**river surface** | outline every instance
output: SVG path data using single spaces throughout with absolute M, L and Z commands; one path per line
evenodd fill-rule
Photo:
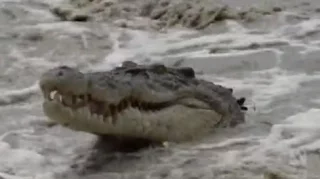
M 244 24 L 231 20 L 217 24 L 215 32 L 206 33 L 189 29 L 175 28 L 159 32 L 117 27 L 106 23 L 61 21 L 50 13 L 49 8 L 52 4 L 61 2 L 61 0 L 0 0 L 0 135 L 0 176 L 6 178 L 185 178 L 261 178 L 267 173 L 278 173 L 290 178 L 320 178 L 320 92 L 320 34 L 319 1 L 301 1 L 295 8 L 286 10 L 276 15 L 254 23 Z M 194 68 L 198 77 L 233 88 L 237 97 L 246 96 L 249 110 L 246 116 L 246 123 L 232 129 L 220 131 L 200 141 L 181 144 L 170 144 L 166 147 L 152 148 L 133 153 L 104 153 L 94 148 L 96 140 L 95 136 L 82 132 L 77 132 L 58 126 L 48 127 L 41 107 L 42 99 L 37 82 L 41 74 L 50 68 L 60 65 L 69 65 L 87 71 L 108 70 L 127 60 L 131 60 L 140 63 L 163 62 L 168 65 L 190 66 Z M 252 3 L 248 1 L 237 1 L 241 6 L 241 2 Z

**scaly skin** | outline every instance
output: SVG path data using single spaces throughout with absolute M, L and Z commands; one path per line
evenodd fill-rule
M 139 65 L 131 61 L 123 62 L 121 67 L 116 68 L 110 71 L 103 72 L 83 73 L 76 69 L 65 66 L 61 66 L 50 70 L 43 74 L 40 81 L 40 86 L 44 96 L 43 108 L 44 112 L 50 119 L 70 128 L 75 130 L 102 135 L 120 137 L 141 138 L 156 142 L 169 141 L 177 142 L 193 140 L 209 133 L 215 128 L 224 127 L 232 127 L 240 123 L 244 122 L 244 98 L 236 99 L 232 94 L 232 90 L 201 79 L 196 79 L 193 68 L 176 68 L 166 67 L 160 64 L 144 65 Z

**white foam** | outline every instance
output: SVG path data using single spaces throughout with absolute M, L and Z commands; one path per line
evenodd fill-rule
M 35 178 L 37 177 L 37 173 L 42 170 L 46 167 L 47 162 L 43 156 L 35 152 L 23 149 L 12 149 L 8 143 L 0 141 L 0 171 L 2 172 L 0 175 L 4 177 L 5 178 Z
M 18 149 L 13 149 L 9 150 L 5 150 L 1 151 L 0 160 L 0 169 L 6 171 L 6 169 L 10 169 L 15 170 L 15 174 L 22 176 L 36 177 L 36 173 L 40 171 L 45 167 L 46 161 L 44 157 L 34 152 L 28 150 Z
M 316 33 L 314 32 L 319 32 L 318 27 L 319 29 L 320 24 L 320 20 L 318 19 L 309 19 L 311 20 L 304 21 L 296 25 L 294 25 L 288 28 L 292 28 L 296 30 L 298 30 L 294 32 L 294 37 L 303 37 L 309 34 Z
M 249 152 L 253 153 L 245 158 L 246 161 L 251 160 L 257 160 L 268 159 L 272 153 L 276 156 L 286 157 L 291 166 L 297 166 L 306 167 L 307 164 L 305 151 L 312 151 L 319 150 L 320 147 L 319 140 L 320 135 L 318 119 L 320 111 L 319 109 L 312 109 L 305 112 L 294 115 L 288 118 L 283 122 L 286 124 L 278 124 L 273 126 L 270 133 L 266 138 L 261 140 L 261 144 L 252 148 Z
M 255 142 L 254 146 L 248 148 L 244 148 L 242 152 L 235 156 L 233 160 L 235 161 L 239 161 L 243 163 L 254 162 L 269 167 L 269 165 L 277 167 L 276 161 L 283 162 L 279 164 L 286 162 L 288 166 L 289 165 L 293 167 L 302 168 L 307 166 L 308 162 L 306 158 L 306 151 L 316 151 L 320 149 L 320 141 L 318 140 L 320 136 L 320 124 L 319 126 L 320 109 L 310 109 L 310 110 L 291 116 L 286 119 L 279 124 L 275 125 L 271 128 L 270 134 L 266 137 L 260 139 L 258 145 L 256 139 L 241 139 L 240 142 Z M 230 142 L 236 141 L 236 139 L 229 139 Z
M 31 16 L 30 18 L 34 19 L 32 20 L 37 20 L 37 21 L 41 20 L 42 21 L 50 21 L 55 19 L 56 17 L 50 12 L 48 12 L 48 10 L 39 9 L 35 8 L 31 8 L 22 6 L 21 7 L 25 12 L 29 12 Z
M 27 1 L 32 2 L 45 3 L 51 5 L 60 4 L 66 0 L 29 0 Z M 1 3 L 14 3 L 24 1 L 26 0 L 1 0 Z
M 266 107 L 277 98 L 288 94 L 293 93 L 300 88 L 302 88 L 301 83 L 320 79 L 320 75 L 318 74 L 294 73 L 285 71 L 276 67 L 274 68 L 262 71 L 253 72 L 251 76 L 248 76 L 242 79 L 236 79 L 221 77 L 216 77 L 208 75 L 204 76 L 204 78 L 225 86 L 231 86 L 238 91 L 247 90 L 252 90 L 253 92 L 252 97 L 252 101 L 255 102 L 258 107 L 262 109 Z
M 25 100 L 26 99 L 32 95 L 37 94 L 35 93 L 39 92 L 39 87 L 38 82 L 37 82 L 32 85 L 33 86 L 28 87 L 18 90 L 0 90 L 0 104 L 8 104 L 13 103 L 19 101 Z
M 285 133 L 290 134 L 290 138 L 286 139 L 280 139 L 280 142 L 286 144 L 299 150 L 302 150 L 315 151 L 320 149 L 319 139 L 320 137 L 320 126 L 319 122 L 320 114 L 320 109 L 310 109 L 308 111 L 296 114 L 296 115 L 288 117 L 284 122 L 285 124 L 278 125 L 278 127 L 274 127 L 279 129 L 280 133 Z M 272 135 L 272 130 L 270 134 Z
M 225 141 L 215 144 L 202 144 L 198 146 L 197 146 L 193 149 L 198 149 L 203 150 L 219 148 L 226 148 L 233 145 L 243 144 L 247 144 L 255 142 L 259 142 L 257 141 L 261 138 L 259 137 L 246 137 L 244 138 L 235 138 L 229 139 Z
M 113 51 L 106 57 L 104 62 L 96 68 L 101 68 L 111 66 L 115 66 L 126 60 L 134 60 L 140 62 L 147 58 L 152 58 L 153 61 L 158 61 L 164 58 L 173 57 L 197 57 L 226 56 L 250 53 L 257 51 L 260 49 L 253 50 L 249 47 L 255 45 L 275 51 L 277 50 L 270 48 L 272 46 L 292 44 L 297 44 L 298 42 L 290 37 L 283 36 L 281 28 L 271 32 L 260 34 L 255 34 L 251 33 L 235 21 L 228 21 L 229 31 L 219 34 L 201 35 L 191 30 L 190 31 L 186 30 L 180 32 L 176 30 L 169 31 L 165 34 L 155 33 L 138 30 L 132 30 L 128 29 L 122 30 L 130 35 L 132 39 L 127 43 L 125 47 L 120 47 L 117 38 L 120 34 L 114 34 L 113 36 L 114 44 Z M 213 48 L 229 50 L 234 50 L 227 53 L 219 54 L 210 54 L 209 50 Z M 187 49 L 178 53 L 170 54 L 170 52 L 183 49 Z
M 76 24 L 77 23 L 66 21 L 64 22 L 57 22 L 45 23 L 41 23 L 34 25 L 27 25 L 21 26 L 17 29 L 23 29 L 21 30 L 28 29 L 34 29 L 44 31 L 44 32 L 49 31 L 56 31 L 67 34 L 74 35 L 80 35 L 87 32 L 90 32 L 90 29 L 87 28 Z

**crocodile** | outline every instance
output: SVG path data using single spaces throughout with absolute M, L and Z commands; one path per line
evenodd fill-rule
M 65 66 L 59 66 L 48 70 L 42 74 L 39 84 L 42 93 L 44 97 L 43 106 L 44 113 L 49 119 L 70 129 L 94 134 L 118 137 L 128 137 L 145 139 L 156 142 L 181 142 L 193 140 L 207 135 L 217 128 L 233 127 L 245 121 L 245 112 L 248 108 L 244 105 L 245 97 L 237 99 L 233 94 L 233 89 L 222 86 L 196 77 L 194 69 L 190 67 L 171 67 L 158 63 L 144 65 L 129 61 L 125 61 L 119 66 L 108 71 L 98 72 L 82 72 L 76 68 Z

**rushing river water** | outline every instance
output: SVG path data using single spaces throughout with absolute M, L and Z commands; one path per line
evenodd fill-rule
M 70 177 L 113 178 L 228 178 L 260 178 L 269 172 L 282 174 L 286 177 L 302 178 L 319 177 L 320 159 L 319 151 L 320 147 L 320 45 L 320 20 L 315 7 L 306 3 L 301 5 L 301 12 L 288 10 L 259 22 L 246 25 L 230 20 L 216 26 L 216 33 L 203 33 L 193 30 L 173 28 L 164 32 L 155 32 L 136 29 L 122 28 L 108 24 L 91 22 L 74 22 L 60 21 L 50 13 L 48 5 L 62 1 L 56 0 L 0 0 L 0 124 L 0 176 L 7 178 L 41 178 Z M 142 63 L 163 62 L 168 65 L 179 64 L 192 67 L 196 70 L 197 76 L 234 89 L 236 96 L 246 96 L 249 109 L 246 123 L 235 128 L 215 133 L 201 141 L 181 144 L 171 144 L 167 147 L 152 148 L 133 153 L 104 153 L 94 148 L 97 137 L 86 133 L 77 132 L 58 126 L 48 127 L 41 107 L 42 99 L 37 83 L 41 74 L 48 69 L 63 64 L 77 67 L 84 71 L 108 70 L 126 60 L 131 60 Z M 308 8 L 315 11 L 308 14 Z

